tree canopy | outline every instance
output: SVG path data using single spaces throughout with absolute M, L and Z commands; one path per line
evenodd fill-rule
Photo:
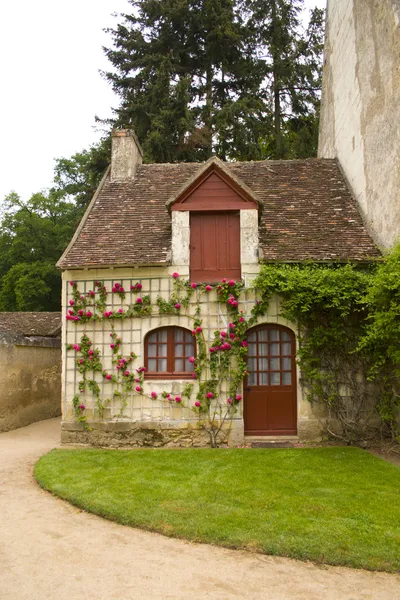
M 319 93 L 321 85 L 323 38 L 323 11 L 315 8 L 305 30 L 299 17 L 305 0 L 129 0 L 133 12 L 121 15 L 122 20 L 115 29 L 108 30 L 112 37 L 113 45 L 105 51 L 113 69 L 103 74 L 122 101 L 114 112 L 113 126 L 134 127 L 143 146 L 146 160 L 153 162 L 203 160 L 214 154 L 224 159 L 248 160 L 266 158 L 286 158 L 309 156 L 316 154 Z

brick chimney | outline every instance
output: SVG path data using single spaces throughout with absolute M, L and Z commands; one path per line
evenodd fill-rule
M 132 130 L 114 130 L 112 134 L 112 146 L 111 169 L 111 181 L 117 181 L 129 179 L 134 179 L 137 165 L 142 163 L 142 159 L 143 153 L 140 144 L 134 131 Z

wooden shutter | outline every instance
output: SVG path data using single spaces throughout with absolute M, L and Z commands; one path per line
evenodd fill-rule
M 208 213 L 194 212 L 190 214 L 190 272 L 192 281 L 201 282 L 212 282 L 219 281 L 223 278 L 239 280 L 241 276 L 240 247 L 240 213 L 235 211 L 228 212 L 212 212 Z

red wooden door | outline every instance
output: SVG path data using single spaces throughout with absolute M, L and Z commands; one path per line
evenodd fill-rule
M 238 211 L 231 211 L 227 212 L 210 212 L 206 213 L 196 212 L 190 214 L 190 270 L 191 280 L 198 282 L 211 282 L 220 281 L 223 277 L 237 280 L 241 279 L 240 244 L 240 216 Z
M 261 325 L 249 331 L 247 338 L 248 343 L 247 378 L 245 383 L 244 416 L 245 434 L 261 436 L 297 435 L 296 367 L 295 358 L 295 336 L 291 331 L 283 327 L 275 325 Z

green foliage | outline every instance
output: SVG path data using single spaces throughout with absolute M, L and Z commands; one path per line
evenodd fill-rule
M 316 562 L 360 568 L 400 572 L 400 505 L 398 498 L 400 483 L 400 468 L 357 448 L 330 447 L 315 449 L 226 449 L 219 452 L 211 449 L 161 450 L 138 449 L 127 451 L 90 449 L 70 450 L 54 450 L 41 458 L 35 467 L 35 476 L 41 486 L 82 509 L 123 524 L 157 531 L 170 536 Z M 253 592 L 252 596 L 276 598 L 276 593 Z M 318 597 L 310 591 L 304 598 Z M 388 592 L 387 598 L 394 598 L 396 594 Z M 221 596 L 227 598 L 230 592 L 222 592 Z M 355 591 L 353 598 L 362 596 Z M 239 590 L 234 595 L 242 597 Z
M 76 206 L 82 213 L 89 203 L 93 196 L 111 160 L 111 139 L 109 136 L 104 138 L 98 143 L 85 150 L 76 153 L 69 158 L 57 158 L 54 171 L 54 180 L 52 192 L 57 194 L 57 196 L 74 202 Z
M 144 149 L 145 159 L 149 162 L 202 161 L 214 153 L 224 159 L 251 160 L 314 155 L 316 151 L 319 93 L 321 85 L 323 39 L 323 11 L 316 9 L 312 12 L 307 30 L 302 30 L 299 15 L 305 0 L 129 0 L 132 12 L 121 15 L 122 20 L 115 29 L 110 30 L 114 46 L 104 49 L 113 69 L 103 74 L 122 102 L 114 112 L 113 126 L 134 127 Z
M 368 425 L 370 417 L 379 416 L 392 435 L 397 435 L 397 420 L 399 400 L 393 385 L 398 379 L 395 371 L 400 355 L 399 345 L 400 285 L 400 253 L 398 248 L 380 265 L 362 269 L 350 264 L 326 266 L 311 263 L 303 265 L 264 265 L 256 283 L 262 298 L 256 309 L 255 314 L 265 314 L 273 292 L 282 298 L 281 315 L 299 326 L 299 342 L 298 359 L 305 388 L 310 401 L 325 403 L 331 417 L 341 422 L 344 439 L 350 441 L 368 436 Z
M 34 194 L 27 202 L 23 202 L 14 192 L 5 199 L 3 207 L 3 215 L 0 224 L 0 311 L 51 311 L 60 309 L 61 279 L 55 265 L 72 236 L 81 214 L 74 204 L 62 199 L 53 191 L 48 194 Z

